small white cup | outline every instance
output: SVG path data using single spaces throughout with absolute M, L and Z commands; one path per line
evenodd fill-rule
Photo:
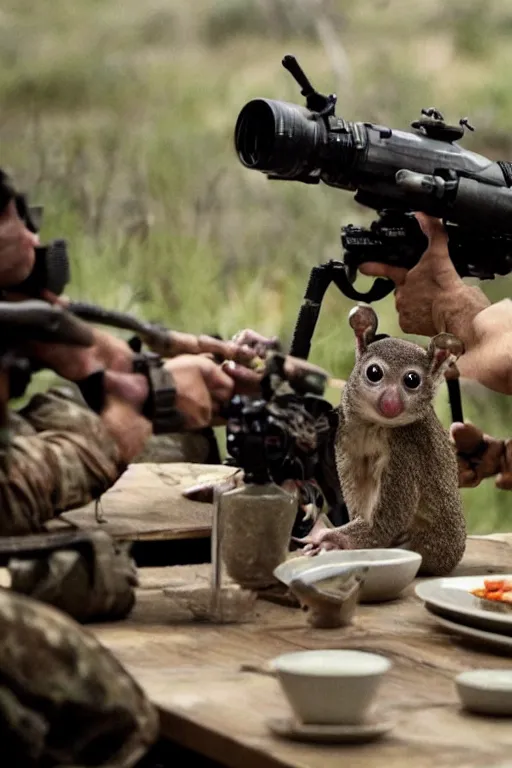
M 315 651 L 294 652 L 282 655 L 273 660 L 272 666 L 293 711 L 298 720 L 305 724 L 357 724 L 363 721 L 373 700 L 383 675 L 392 667 L 391 662 L 383 656 L 371 653 L 349 650 L 319 650 Z
M 494 716 L 512 716 L 512 669 L 484 669 L 469 670 L 459 674 L 455 679 L 456 688 L 464 708 L 472 712 Z

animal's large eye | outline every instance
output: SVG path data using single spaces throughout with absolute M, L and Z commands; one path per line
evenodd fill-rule
M 376 364 L 372 364 L 367 368 L 366 372 L 366 376 L 369 381 L 373 383 L 379 382 L 383 377 L 383 372 L 381 368 Z
M 418 373 L 414 371 L 410 371 L 405 374 L 403 378 L 403 382 L 406 388 L 410 389 L 414 389 L 418 388 L 421 383 L 421 378 Z

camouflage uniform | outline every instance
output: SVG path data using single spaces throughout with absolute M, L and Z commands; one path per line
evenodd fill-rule
M 90 766 L 114 768 L 133 768 L 157 739 L 159 731 L 158 714 L 141 689 L 110 652 L 97 641 L 94 636 L 60 611 L 24 596 L 0 588 L 0 740 L 2 752 L 1 764 L 21 768 L 56 768 L 60 766 Z
M 47 393 L 35 395 L 24 409 L 8 414 L 9 446 L 0 456 L 0 536 L 17 535 L 41 531 L 45 522 L 64 511 L 85 505 L 99 496 L 112 486 L 127 467 L 120 459 L 118 448 L 98 415 L 61 390 L 51 390 Z

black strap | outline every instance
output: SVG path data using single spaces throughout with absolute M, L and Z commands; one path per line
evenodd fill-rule
M 143 415 L 151 421 L 154 434 L 166 434 L 183 430 L 185 417 L 176 409 L 176 387 L 171 373 L 166 369 L 160 356 L 150 352 L 142 352 L 134 356 L 133 372 L 144 374 L 148 382 L 150 391 L 143 409 Z
M 16 196 L 15 190 L 9 177 L 4 171 L 0 170 L 0 214 L 3 214 L 9 203 Z
M 461 393 L 459 379 L 455 379 L 448 379 L 447 382 L 452 419 L 452 423 L 459 422 L 464 423 L 461 397 Z
M 105 404 L 104 370 L 100 370 L 90 375 L 77 383 L 83 398 L 89 407 L 96 413 L 101 413 Z
M 498 161 L 497 163 L 502 171 L 508 187 L 512 187 L 512 163 L 507 161 Z

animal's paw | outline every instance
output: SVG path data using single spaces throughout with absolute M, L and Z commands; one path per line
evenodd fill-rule
M 299 509 L 304 514 L 303 522 L 310 520 L 315 524 L 323 508 L 324 502 L 323 496 L 315 481 L 302 481 L 291 479 L 287 479 L 281 484 L 281 488 L 293 494 L 297 494 Z
M 326 528 L 317 531 L 299 540 L 301 543 L 305 544 L 303 551 L 305 555 L 312 556 L 317 555 L 322 551 L 326 551 L 340 549 L 351 549 L 348 536 L 338 529 Z

